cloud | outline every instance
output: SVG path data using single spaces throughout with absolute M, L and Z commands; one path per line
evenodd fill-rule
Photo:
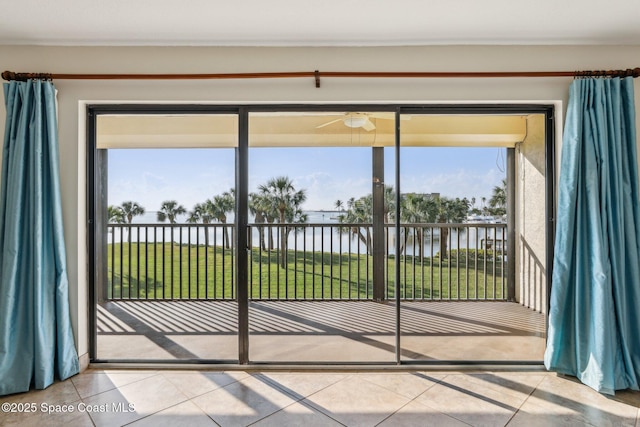
M 126 200 L 134 200 L 141 204 L 149 211 L 156 211 L 163 200 L 176 200 L 190 210 L 196 203 L 200 203 L 235 186 L 235 164 L 227 159 L 219 161 L 195 158 L 179 160 L 171 157 L 167 161 L 148 164 L 146 169 L 139 167 L 141 163 L 123 163 L 119 168 L 111 169 L 116 162 L 110 163 L 109 180 L 109 204 L 120 204 Z M 305 156 L 297 155 L 285 156 L 285 152 L 268 152 L 260 156 L 254 155 L 254 162 L 249 170 L 250 191 L 256 191 L 258 185 L 275 176 L 289 175 L 297 188 L 307 190 L 307 200 L 303 208 L 307 210 L 333 210 L 337 199 L 345 201 L 352 197 L 358 198 L 371 193 L 371 165 L 368 152 L 340 152 L 341 156 L 326 152 L 315 153 L 304 151 Z M 415 192 L 428 193 L 436 192 L 449 197 L 490 198 L 493 187 L 498 186 L 505 175 L 495 166 L 490 169 L 481 166 L 474 168 L 473 163 L 486 164 L 486 160 L 476 158 L 474 153 L 472 161 L 467 161 L 469 169 L 460 167 L 460 157 L 448 158 L 433 161 L 430 166 L 417 157 L 415 167 L 407 161 L 401 175 L 401 193 Z M 395 186 L 393 168 L 385 171 L 388 185 Z M 388 162 L 392 162 L 391 155 Z
M 307 200 L 304 207 L 308 210 L 329 210 L 334 209 L 335 201 L 339 199 L 345 201 L 352 197 L 361 197 L 371 192 L 371 178 L 344 178 L 324 172 L 316 172 L 307 175 L 294 177 L 294 181 L 298 187 L 307 189 Z
M 189 211 L 196 203 L 200 203 L 233 187 L 235 178 L 190 180 L 179 178 L 173 179 L 156 175 L 151 173 L 145 173 L 140 180 L 126 179 L 114 179 L 109 181 L 109 205 L 118 205 L 127 200 L 133 200 L 139 203 L 149 211 L 156 211 L 164 200 L 176 200 Z
M 448 197 L 463 197 L 480 199 L 482 197 L 490 197 L 493 188 L 501 184 L 501 181 L 506 175 L 494 168 L 482 173 L 461 169 L 450 173 L 425 174 L 409 176 L 401 176 L 401 189 L 402 193 L 417 192 L 431 193 L 435 192 Z

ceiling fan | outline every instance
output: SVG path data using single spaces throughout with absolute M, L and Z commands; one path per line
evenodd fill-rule
M 371 131 L 377 128 L 370 118 L 393 120 L 394 118 L 393 113 L 355 113 L 347 113 L 342 117 L 322 124 L 316 127 L 318 129 L 328 126 L 335 123 L 342 122 L 346 126 L 350 128 L 361 128 L 367 131 Z

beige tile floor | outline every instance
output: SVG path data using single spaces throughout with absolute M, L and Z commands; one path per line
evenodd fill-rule
M 571 379 L 542 371 L 490 371 L 470 372 L 434 371 L 385 371 L 363 372 L 330 371 L 314 372 L 149 370 L 107 370 L 91 369 L 66 381 L 57 383 L 45 390 L 0 397 L 2 403 L 15 403 L 14 408 L 36 407 L 33 413 L 0 413 L 0 425 L 7 426 L 175 426 L 393 426 L 640 426 L 640 393 L 625 391 L 608 398 Z

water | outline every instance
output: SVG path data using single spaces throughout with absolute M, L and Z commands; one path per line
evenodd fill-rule
M 307 216 L 307 223 L 320 223 L 335 224 L 339 222 L 338 216 L 342 213 L 338 211 L 321 210 L 317 211 L 303 211 Z M 148 211 L 143 215 L 134 217 L 132 223 L 135 224 L 164 224 L 158 221 L 157 220 L 157 211 Z M 187 223 L 188 215 L 179 215 L 175 221 L 179 224 Z M 227 216 L 227 223 L 233 224 L 234 220 L 234 214 L 230 212 Z M 253 223 L 255 218 L 249 214 L 249 223 Z M 215 222 L 212 224 L 220 224 L 219 222 Z M 164 225 L 169 222 L 165 220 Z
M 290 231 L 287 240 L 288 250 L 321 251 L 337 253 L 354 253 L 363 255 L 367 253 L 366 244 L 350 230 L 338 229 L 340 211 L 307 211 L 307 223 L 319 225 Z M 489 241 L 491 245 L 494 239 L 498 241 L 496 246 L 501 247 L 505 228 L 489 228 L 481 224 L 470 224 L 466 229 L 451 229 L 447 239 L 447 249 L 484 249 Z M 173 242 L 187 244 L 205 244 L 205 229 L 184 223 L 186 215 L 177 219 L 181 226 L 173 229 Z M 169 227 L 144 227 L 131 229 L 131 242 L 171 241 L 171 232 Z M 440 252 L 440 228 L 426 228 L 423 240 L 423 254 L 430 257 Z M 209 245 L 223 246 L 224 242 L 224 234 L 222 225 L 216 221 L 208 227 Z M 395 254 L 395 227 L 389 224 L 385 229 L 385 251 L 390 254 Z M 406 240 L 406 249 L 402 252 L 408 256 L 420 253 L 413 231 L 410 232 Z M 126 226 L 122 231 L 116 227 L 115 233 L 109 232 L 109 243 L 128 242 L 128 230 Z M 144 215 L 134 218 L 133 224 L 159 224 L 156 219 L 156 212 L 149 212 Z M 277 226 L 263 227 L 266 245 L 268 245 L 268 229 L 272 232 L 274 249 L 279 247 L 280 234 Z M 260 240 L 259 229 L 252 225 L 250 246 L 257 250 Z M 234 238 L 233 218 L 231 214 L 228 219 L 227 233 L 232 242 Z M 371 227 L 363 227 L 359 229 L 364 237 L 367 233 L 367 228 L 371 233 Z M 404 240 L 404 228 L 401 232 Z M 250 218 L 250 225 L 254 218 Z

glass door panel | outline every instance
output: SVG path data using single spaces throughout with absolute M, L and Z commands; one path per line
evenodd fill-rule
M 384 201 L 393 199 L 393 150 L 395 135 L 393 113 L 342 112 L 277 112 L 273 113 L 251 113 L 249 117 L 249 227 L 250 231 L 249 290 L 249 360 L 255 362 L 392 362 L 395 358 L 395 307 L 385 301 L 392 292 L 387 288 L 388 240 L 391 207 Z
M 507 222 L 507 212 L 516 208 L 516 200 L 507 201 L 507 193 L 516 186 L 514 148 L 518 142 L 544 155 L 544 132 L 526 133 L 533 128 L 531 116 L 511 115 L 494 116 L 478 115 L 403 115 L 401 120 L 400 177 L 402 196 L 400 220 L 400 241 L 401 355 L 403 361 L 488 361 L 541 360 L 544 349 L 545 314 L 522 306 L 525 299 L 515 293 L 515 273 L 509 274 L 509 257 L 515 257 L 521 250 L 507 245 L 509 230 L 517 224 Z M 544 192 L 541 192 L 539 205 L 529 208 L 544 215 Z M 540 182 L 544 183 L 544 172 L 537 170 Z
M 103 256 L 101 279 L 97 285 L 96 329 L 97 359 L 113 361 L 126 360 L 238 360 L 238 310 L 236 300 L 234 257 L 235 151 L 238 144 L 238 119 L 236 115 L 110 115 L 98 116 L 96 125 L 98 166 L 102 171 L 104 223 L 101 248 Z

